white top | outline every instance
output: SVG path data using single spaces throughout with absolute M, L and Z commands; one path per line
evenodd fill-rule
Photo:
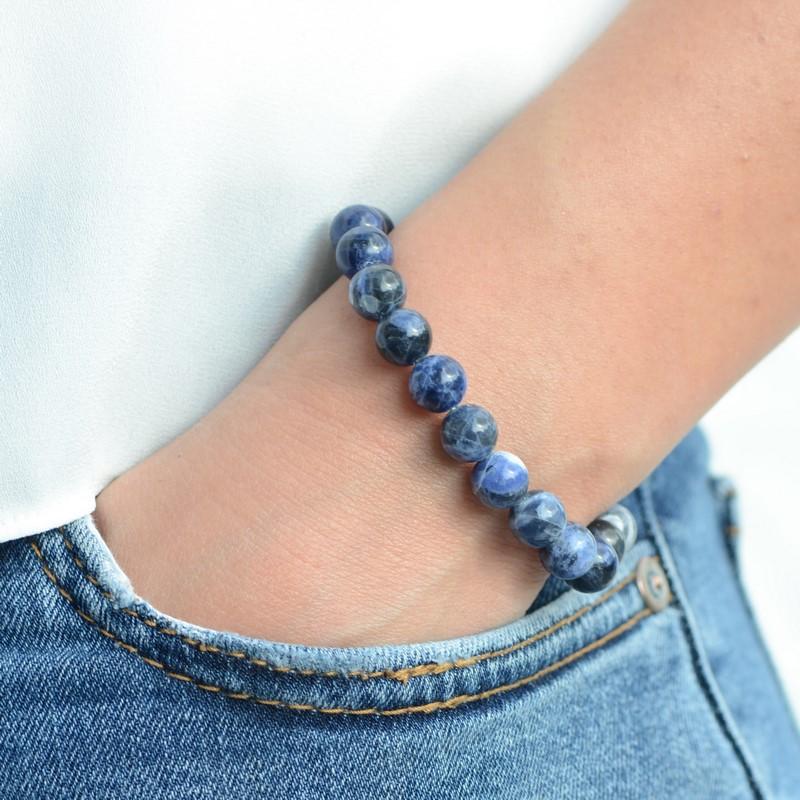
M 357 7 L 315 0 L 286 2 L 85 3 L 83 8 L 44 0 L 10 0 L 3 5 L 0 48 L 0 541 L 47 530 L 95 510 L 95 497 L 110 481 L 182 432 L 232 390 L 302 310 L 336 279 L 327 226 L 339 208 L 358 201 L 380 206 L 397 222 L 463 167 L 484 144 L 598 35 L 624 4 L 624 0 L 501 0 L 490 3 L 420 0 Z

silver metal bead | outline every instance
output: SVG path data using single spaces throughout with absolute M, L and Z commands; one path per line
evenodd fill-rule
M 619 530 L 622 535 L 625 542 L 625 549 L 628 553 L 635 543 L 637 538 L 637 523 L 632 513 L 624 506 L 620 504 L 616 504 L 607 511 L 598 517 L 598 520 L 602 520 L 609 523 Z

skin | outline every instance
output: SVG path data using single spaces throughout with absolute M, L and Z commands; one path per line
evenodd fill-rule
M 699 418 L 742 376 L 800 323 L 800 46 L 800 8 L 794 0 L 641 0 L 632 4 L 594 46 L 484 147 L 457 175 L 402 221 L 392 233 L 397 267 L 409 284 L 407 307 L 421 310 L 435 331 L 432 352 L 453 355 L 465 366 L 471 383 L 465 400 L 488 406 L 501 426 L 498 448 L 514 451 L 529 465 L 532 486 L 557 492 L 575 521 L 586 523 L 642 481 Z M 358 317 L 347 303 L 348 279 L 341 277 L 299 316 L 257 366 L 221 404 L 178 438 L 111 482 L 98 497 L 95 521 L 137 591 L 162 611 L 204 626 L 282 641 L 334 646 L 411 642 L 460 636 L 504 624 L 524 614 L 546 578 L 534 551 L 517 542 L 507 527 L 507 512 L 485 508 L 470 494 L 467 466 L 447 458 L 437 441 L 441 417 L 415 406 L 406 389 L 408 370 L 387 364 L 373 347 L 374 324 Z

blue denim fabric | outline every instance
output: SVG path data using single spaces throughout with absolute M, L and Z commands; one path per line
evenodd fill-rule
M 281 644 L 202 629 L 165 616 L 135 596 L 110 557 L 89 515 L 60 528 L 0 546 L 0 797 L 5 798 L 317 798 L 795 798 L 800 797 L 800 739 L 740 585 L 735 556 L 735 509 L 730 485 L 709 475 L 706 438 L 696 428 L 625 502 L 640 523 L 640 540 L 624 560 L 616 583 L 599 597 L 581 595 L 552 579 L 525 618 L 495 630 L 453 640 L 396 646 L 336 649 Z M 657 581 L 644 581 L 647 568 Z

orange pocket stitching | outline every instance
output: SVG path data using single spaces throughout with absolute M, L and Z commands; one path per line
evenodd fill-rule
M 169 677 L 184 683 L 189 683 L 201 690 L 223 696 L 229 699 L 250 702 L 260 705 L 295 711 L 314 711 L 319 713 L 335 715 L 367 715 L 396 716 L 414 713 L 431 713 L 435 711 L 455 708 L 464 704 L 487 699 L 496 695 L 520 688 L 548 675 L 609 643 L 635 626 L 638 622 L 655 612 L 645 607 L 617 627 L 571 654 L 533 673 L 511 682 L 476 693 L 458 695 L 448 699 L 434 701 L 424 704 L 388 709 L 377 708 L 325 707 L 260 697 L 246 692 L 233 692 L 222 687 L 202 682 L 195 678 L 172 670 L 165 664 L 142 654 L 136 647 L 125 642 L 106 629 L 96 620 L 81 610 L 72 596 L 59 582 L 47 565 L 41 550 L 36 543 L 31 542 L 31 547 L 45 574 L 61 595 L 85 621 L 95 627 L 104 636 L 126 651 L 137 656 L 146 664 L 163 672 Z
M 590 604 L 582 607 L 543 630 L 505 647 L 446 662 L 432 662 L 401 668 L 386 668 L 368 672 L 357 670 L 344 673 L 333 671 L 320 671 L 274 665 L 262 659 L 251 657 L 241 651 L 229 651 L 184 635 L 173 629 L 161 627 L 155 618 L 145 616 L 130 608 L 120 608 L 122 612 L 138 620 L 158 633 L 179 638 L 185 644 L 198 650 L 241 660 L 260 668 L 279 673 L 286 673 L 329 678 L 359 678 L 365 680 L 380 678 L 390 679 L 405 683 L 411 678 L 442 674 L 451 670 L 467 668 L 483 661 L 507 655 L 530 646 L 554 633 L 604 603 L 635 580 L 636 574 L 632 573 Z M 98 590 L 107 600 L 113 600 L 113 595 L 102 587 L 99 581 L 89 572 L 84 563 L 75 553 L 73 544 L 61 526 L 60 532 L 65 545 L 84 578 Z

